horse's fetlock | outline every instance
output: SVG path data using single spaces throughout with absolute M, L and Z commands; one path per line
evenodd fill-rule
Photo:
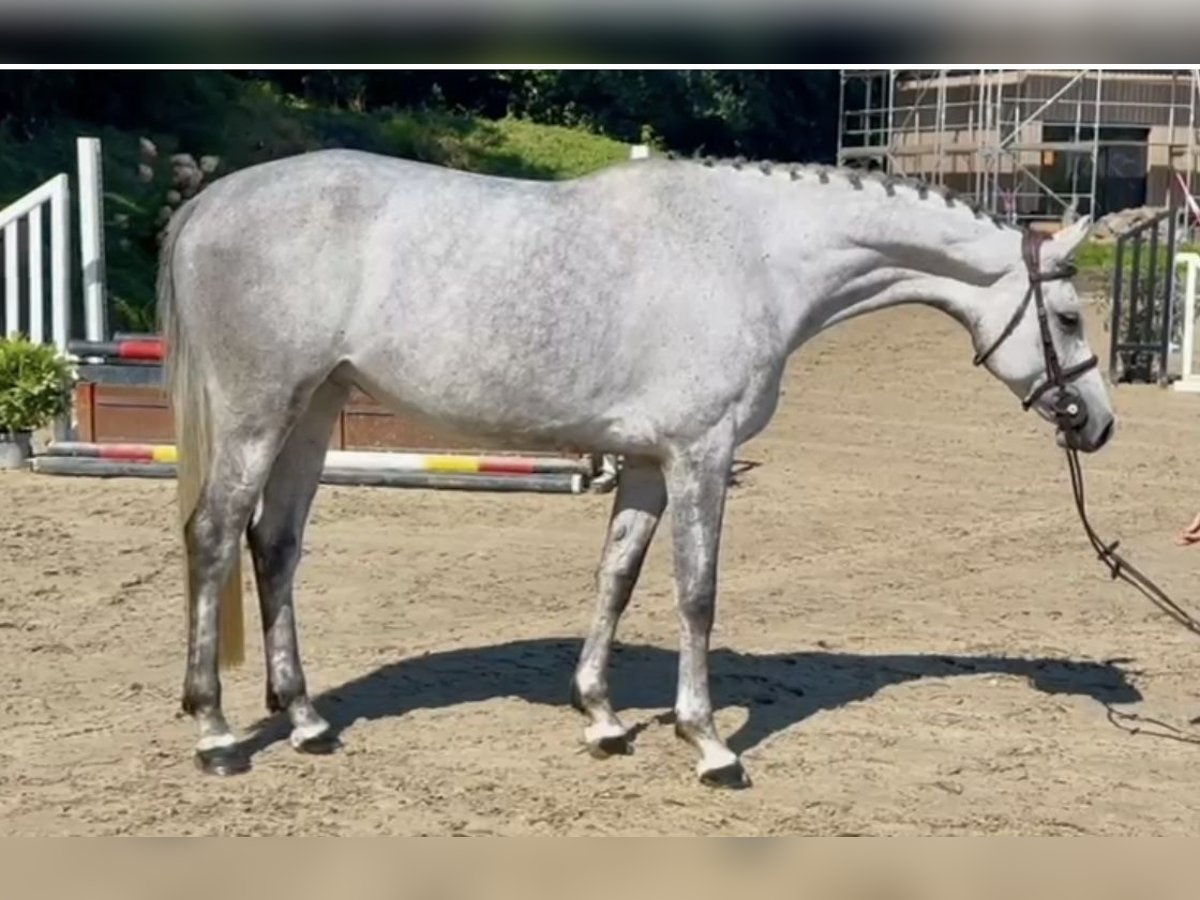
M 266 706 L 269 712 L 274 713 L 284 712 L 290 709 L 294 703 L 306 697 L 307 691 L 303 678 L 284 678 L 277 684 L 268 684 L 266 692 Z
M 181 698 L 181 708 L 184 713 L 193 717 L 202 713 L 220 708 L 220 688 L 209 688 L 189 682 L 184 687 Z

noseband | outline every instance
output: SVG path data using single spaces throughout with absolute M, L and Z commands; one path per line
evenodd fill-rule
M 1072 385 L 1073 381 L 1099 363 L 1095 355 L 1075 365 L 1064 368 L 1054 347 L 1041 285 L 1049 281 L 1068 279 L 1074 276 L 1076 271 L 1074 265 L 1064 264 L 1048 272 L 1042 272 L 1040 266 L 1040 246 L 1045 238 L 1027 229 L 1022 238 L 1022 254 L 1029 282 L 1029 287 L 1014 314 L 1000 335 L 986 351 L 976 354 L 973 363 L 978 366 L 984 363 L 1006 339 L 1010 337 L 1022 320 L 1032 299 L 1035 304 L 1040 332 L 1045 369 L 1045 376 L 1022 401 L 1023 409 L 1028 410 L 1044 393 L 1053 388 L 1057 389 L 1053 412 L 1056 420 L 1065 432 L 1080 428 L 1087 421 L 1087 410 L 1077 389 Z

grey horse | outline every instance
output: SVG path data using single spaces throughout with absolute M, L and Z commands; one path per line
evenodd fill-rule
M 630 735 L 610 704 L 606 673 L 615 631 L 668 498 L 680 636 L 675 729 L 699 753 L 698 775 L 705 784 L 740 787 L 750 779 L 715 727 L 707 671 L 725 494 L 735 448 L 762 430 L 773 416 L 787 357 L 816 333 L 854 316 L 903 303 L 927 304 L 957 319 L 980 349 L 1004 337 L 985 367 L 1022 398 L 1047 379 L 1037 316 L 1018 312 L 1029 283 L 1021 252 L 1022 233 L 926 187 L 817 166 L 777 167 L 651 158 L 559 183 L 480 176 L 361 152 L 332 149 L 269 162 L 221 178 L 180 209 L 168 226 L 159 267 L 159 308 L 180 457 L 178 489 L 186 561 L 188 645 L 182 707 L 198 722 L 197 764 L 205 771 L 229 775 L 250 766 L 222 713 L 219 667 L 242 659 L 240 539 L 245 532 L 254 566 L 265 639 L 268 708 L 288 714 L 297 751 L 329 752 L 337 741 L 308 696 L 296 638 L 293 585 L 304 529 L 335 418 L 355 384 L 400 413 L 509 446 L 619 454 L 624 461 L 599 568 L 596 609 L 571 686 L 573 704 L 586 715 L 584 742 L 595 756 L 630 752 Z M 1090 357 L 1077 297 L 1068 280 L 1044 285 L 1053 343 L 1065 366 Z M 1103 381 L 1094 368 L 1074 382 L 1088 415 L 1058 439 L 1086 452 L 1101 448 L 1113 432 L 1114 417 Z M 1061 267 L 1088 233 L 1083 219 L 1043 244 L 1042 265 Z M 1041 392 L 1034 408 L 1052 422 L 1056 389 Z

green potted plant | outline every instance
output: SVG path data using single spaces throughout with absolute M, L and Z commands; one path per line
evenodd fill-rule
M 33 431 L 46 426 L 68 409 L 73 375 L 68 364 L 58 353 L 55 347 L 32 343 L 22 336 L 0 339 L 0 470 L 22 468 L 32 453 L 31 440 Z

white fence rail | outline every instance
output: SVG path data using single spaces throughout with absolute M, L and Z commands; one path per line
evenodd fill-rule
M 1200 273 L 1200 254 L 1192 252 L 1180 252 L 1175 255 L 1174 265 L 1185 267 L 1184 309 L 1183 318 L 1183 336 L 1181 352 L 1181 378 L 1174 383 L 1174 388 L 1179 391 L 1190 392 L 1200 392 L 1200 376 L 1194 372 L 1195 330 L 1198 273 Z
M 107 301 L 105 294 L 105 269 L 101 148 L 99 138 L 79 138 L 77 142 L 77 169 L 79 192 L 80 273 L 82 285 L 86 340 L 103 341 L 108 339 Z
M 4 335 L 11 336 L 20 333 L 39 343 L 53 343 L 64 353 L 69 336 L 69 273 L 70 269 L 68 212 L 70 189 L 68 175 L 59 174 L 0 211 L 0 229 L 4 250 Z M 47 274 L 49 282 L 50 312 L 48 333 L 45 301 Z M 49 224 L 49 251 L 47 259 L 45 226 Z
M 71 277 L 70 179 L 66 173 L 56 175 L 0 211 L 0 241 L 3 245 L 3 299 L 0 333 L 7 337 L 22 333 L 37 343 L 51 343 L 65 354 L 68 340 L 75 336 L 72 326 Z M 102 175 L 100 165 L 100 140 L 84 136 L 77 140 L 77 170 L 79 189 L 80 282 L 83 291 L 84 339 L 105 341 L 107 334 L 103 232 Z

